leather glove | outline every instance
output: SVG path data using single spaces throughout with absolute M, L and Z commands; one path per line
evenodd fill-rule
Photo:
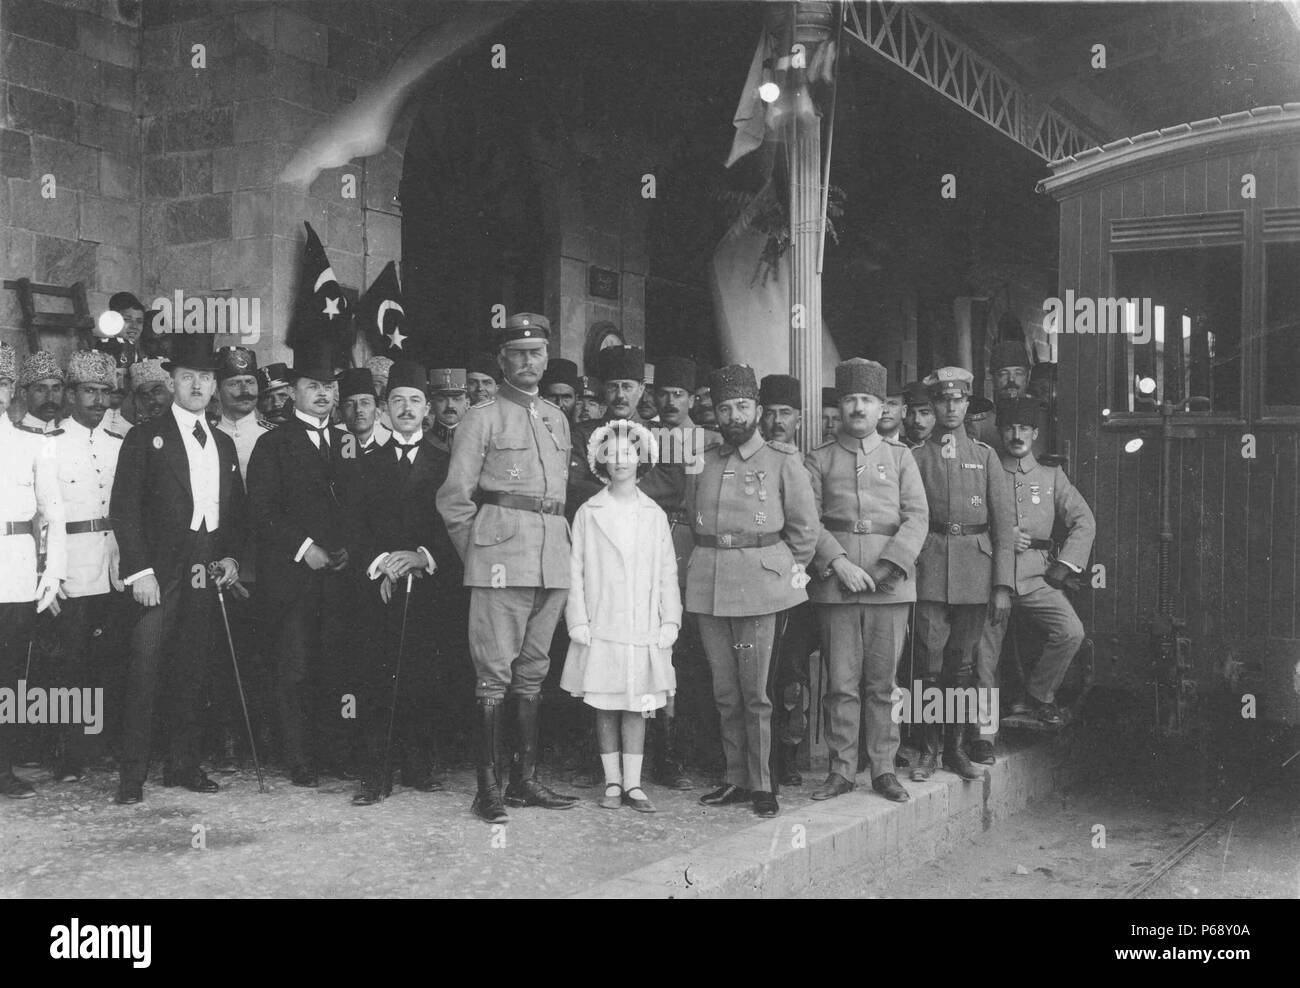
M 1059 590 L 1068 589 L 1070 585 L 1068 581 L 1073 574 L 1072 570 L 1062 562 L 1054 559 L 1048 566 L 1044 578 L 1048 585 Z
M 589 625 L 580 625 L 569 629 L 569 636 L 571 640 L 581 645 L 588 646 L 591 644 L 591 635 Z
M 892 593 L 903 574 L 893 564 L 883 560 L 878 560 L 867 571 L 874 585 L 876 592 L 885 593 Z
M 661 649 L 668 649 L 672 647 L 676 641 L 678 636 L 679 630 L 678 626 L 674 624 L 665 624 L 661 626 L 658 638 L 658 647 Z

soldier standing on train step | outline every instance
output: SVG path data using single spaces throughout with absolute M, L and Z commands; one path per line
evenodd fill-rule
M 930 529 L 917 561 L 916 662 L 924 691 L 940 685 L 950 697 L 952 690 L 968 690 L 973 680 L 973 656 L 986 620 L 1001 624 L 1008 617 L 1014 574 L 1014 495 L 1009 479 L 992 448 L 967 436 L 963 421 L 971 390 L 972 374 L 961 367 L 942 367 L 927 378 L 938 424 L 924 444 L 913 451 L 925 488 L 930 514 Z M 963 750 L 961 724 L 945 722 L 942 726 L 928 722 L 922 726 L 921 762 L 911 771 L 914 782 L 927 780 L 935 769 L 942 734 L 944 766 L 968 781 L 983 777 Z M 977 714 L 973 709 L 965 710 L 967 721 Z
M 558 408 L 540 397 L 538 386 L 546 364 L 550 327 L 545 317 L 530 313 L 513 314 L 498 337 L 498 364 L 504 376 L 496 398 L 471 408 L 456 432 L 447 479 L 437 494 L 437 505 L 465 568 L 464 582 L 471 590 L 469 639 L 476 675 L 480 744 L 474 813 L 489 823 L 508 821 L 500 792 L 499 747 L 503 700 L 514 699 L 518 739 L 504 800 L 510 805 L 568 809 L 577 799 L 555 793 L 537 780 L 540 690 L 549 668 L 548 650 L 568 593 L 570 542 L 564 511 L 570 448 L 569 424 Z
M 694 524 L 695 546 L 688 567 L 686 609 L 697 614 L 713 677 L 714 697 L 719 709 L 726 773 L 724 785 L 700 799 L 704 805 L 726 805 L 750 801 L 756 814 L 767 817 L 778 814 L 777 779 L 772 762 L 773 656 L 779 614 L 807 599 L 805 566 L 811 561 L 819 530 L 811 484 L 794 445 L 765 442 L 757 429 L 762 412 L 753 370 L 748 365 L 730 365 L 711 374 L 710 390 L 723 442 L 705 451 L 703 471 L 687 477 L 686 509 Z
M 1042 423 L 1042 410 L 1037 398 L 1019 397 L 998 405 L 998 418 L 1005 450 L 1000 463 L 1013 480 L 1017 522 L 1013 611 L 1022 611 L 1047 635 L 1042 654 L 1025 684 L 1028 712 L 1050 727 L 1062 723 L 1055 705 L 1055 692 L 1084 639 L 1084 628 L 1064 591 L 1072 575 L 1082 573 L 1090 555 L 1096 528 L 1092 511 L 1060 467 L 1040 465 L 1031 450 Z M 980 687 L 998 686 L 998 662 L 1007 628 L 1006 621 L 995 625 L 988 622 L 975 656 Z M 973 744 L 972 760 L 992 760 L 994 736 L 986 734 Z M 1065 542 L 1054 552 L 1052 529 L 1058 517 L 1068 530 Z

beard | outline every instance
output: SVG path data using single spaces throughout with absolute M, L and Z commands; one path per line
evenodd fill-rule
M 719 424 L 718 429 L 725 441 L 733 447 L 740 447 L 750 440 L 757 428 L 758 423 L 755 419 L 741 422 L 733 421 L 727 425 Z

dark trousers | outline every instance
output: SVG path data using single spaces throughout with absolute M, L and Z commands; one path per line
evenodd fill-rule
M 249 583 L 244 585 L 250 594 L 249 599 L 242 599 L 230 591 L 224 593 L 227 616 L 250 719 L 255 736 L 260 736 L 264 727 L 269 721 L 273 691 L 266 657 L 262 648 L 256 583 Z M 223 733 L 228 732 L 243 740 L 247 733 L 229 645 L 218 613 L 216 620 L 216 643 L 210 654 L 210 681 L 212 693 L 213 727 Z
M 181 773 L 199 767 L 205 720 L 206 681 L 215 607 L 215 592 L 204 578 L 198 588 L 193 585 L 192 568 L 212 560 L 214 533 L 202 532 L 189 534 L 185 569 L 160 576 L 161 602 L 152 608 L 135 605 L 136 616 L 131 633 L 121 756 L 122 779 L 142 783 L 147 775 L 155 702 L 161 682 L 169 734 L 169 759 L 172 770 Z
M 943 686 L 966 685 L 974 675 L 975 650 L 987 620 L 988 609 L 986 604 L 953 604 L 924 600 L 916 602 L 914 623 L 915 643 L 915 665 L 919 678 L 925 681 L 936 681 Z
M 58 620 L 60 647 L 52 673 L 52 685 L 71 689 L 102 688 L 104 692 L 102 731 L 98 738 L 86 734 L 81 725 L 64 725 L 58 728 L 63 757 L 83 767 L 97 751 L 103 752 L 106 744 L 118 745 L 122 734 L 123 694 L 125 667 L 122 634 L 122 616 L 128 604 L 123 593 L 111 591 L 107 593 L 69 598 L 62 601 Z
M 785 626 L 777 645 L 779 653 L 776 661 L 774 702 L 776 706 L 775 728 L 778 742 L 795 747 L 806 740 L 808 731 L 807 699 L 810 683 L 810 655 L 815 645 L 817 633 L 816 619 L 811 602 L 805 602 L 785 612 Z
M 302 590 L 283 610 L 263 614 L 264 622 L 278 628 L 275 666 L 281 738 L 286 761 L 291 768 L 314 766 L 319 747 L 330 747 L 334 755 L 351 735 L 352 721 L 345 717 L 345 694 L 356 694 L 348 670 L 355 667 L 355 660 L 348 652 L 347 622 L 356 620 L 352 578 L 346 574 L 309 570 L 301 576 Z
M 19 680 L 24 678 L 32 629 L 35 617 L 35 604 L 32 600 L 24 602 L 0 604 L 0 688 L 14 690 L 16 695 Z M 16 749 L 18 724 L 0 721 L 0 776 L 11 771 L 13 755 Z

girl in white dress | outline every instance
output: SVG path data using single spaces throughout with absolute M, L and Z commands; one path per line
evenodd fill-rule
M 638 475 L 658 460 L 653 436 L 640 425 L 620 419 L 597 430 L 589 442 L 588 461 L 593 473 L 609 485 L 582 505 L 576 513 L 572 531 L 571 580 L 566 611 L 570 642 L 560 686 L 597 710 L 597 741 L 607 785 L 598 805 L 613 809 L 626 804 L 641 812 L 656 812 L 640 784 L 646 718 L 665 705 L 677 686 L 671 656 L 683 614 L 668 516 L 636 487 Z

